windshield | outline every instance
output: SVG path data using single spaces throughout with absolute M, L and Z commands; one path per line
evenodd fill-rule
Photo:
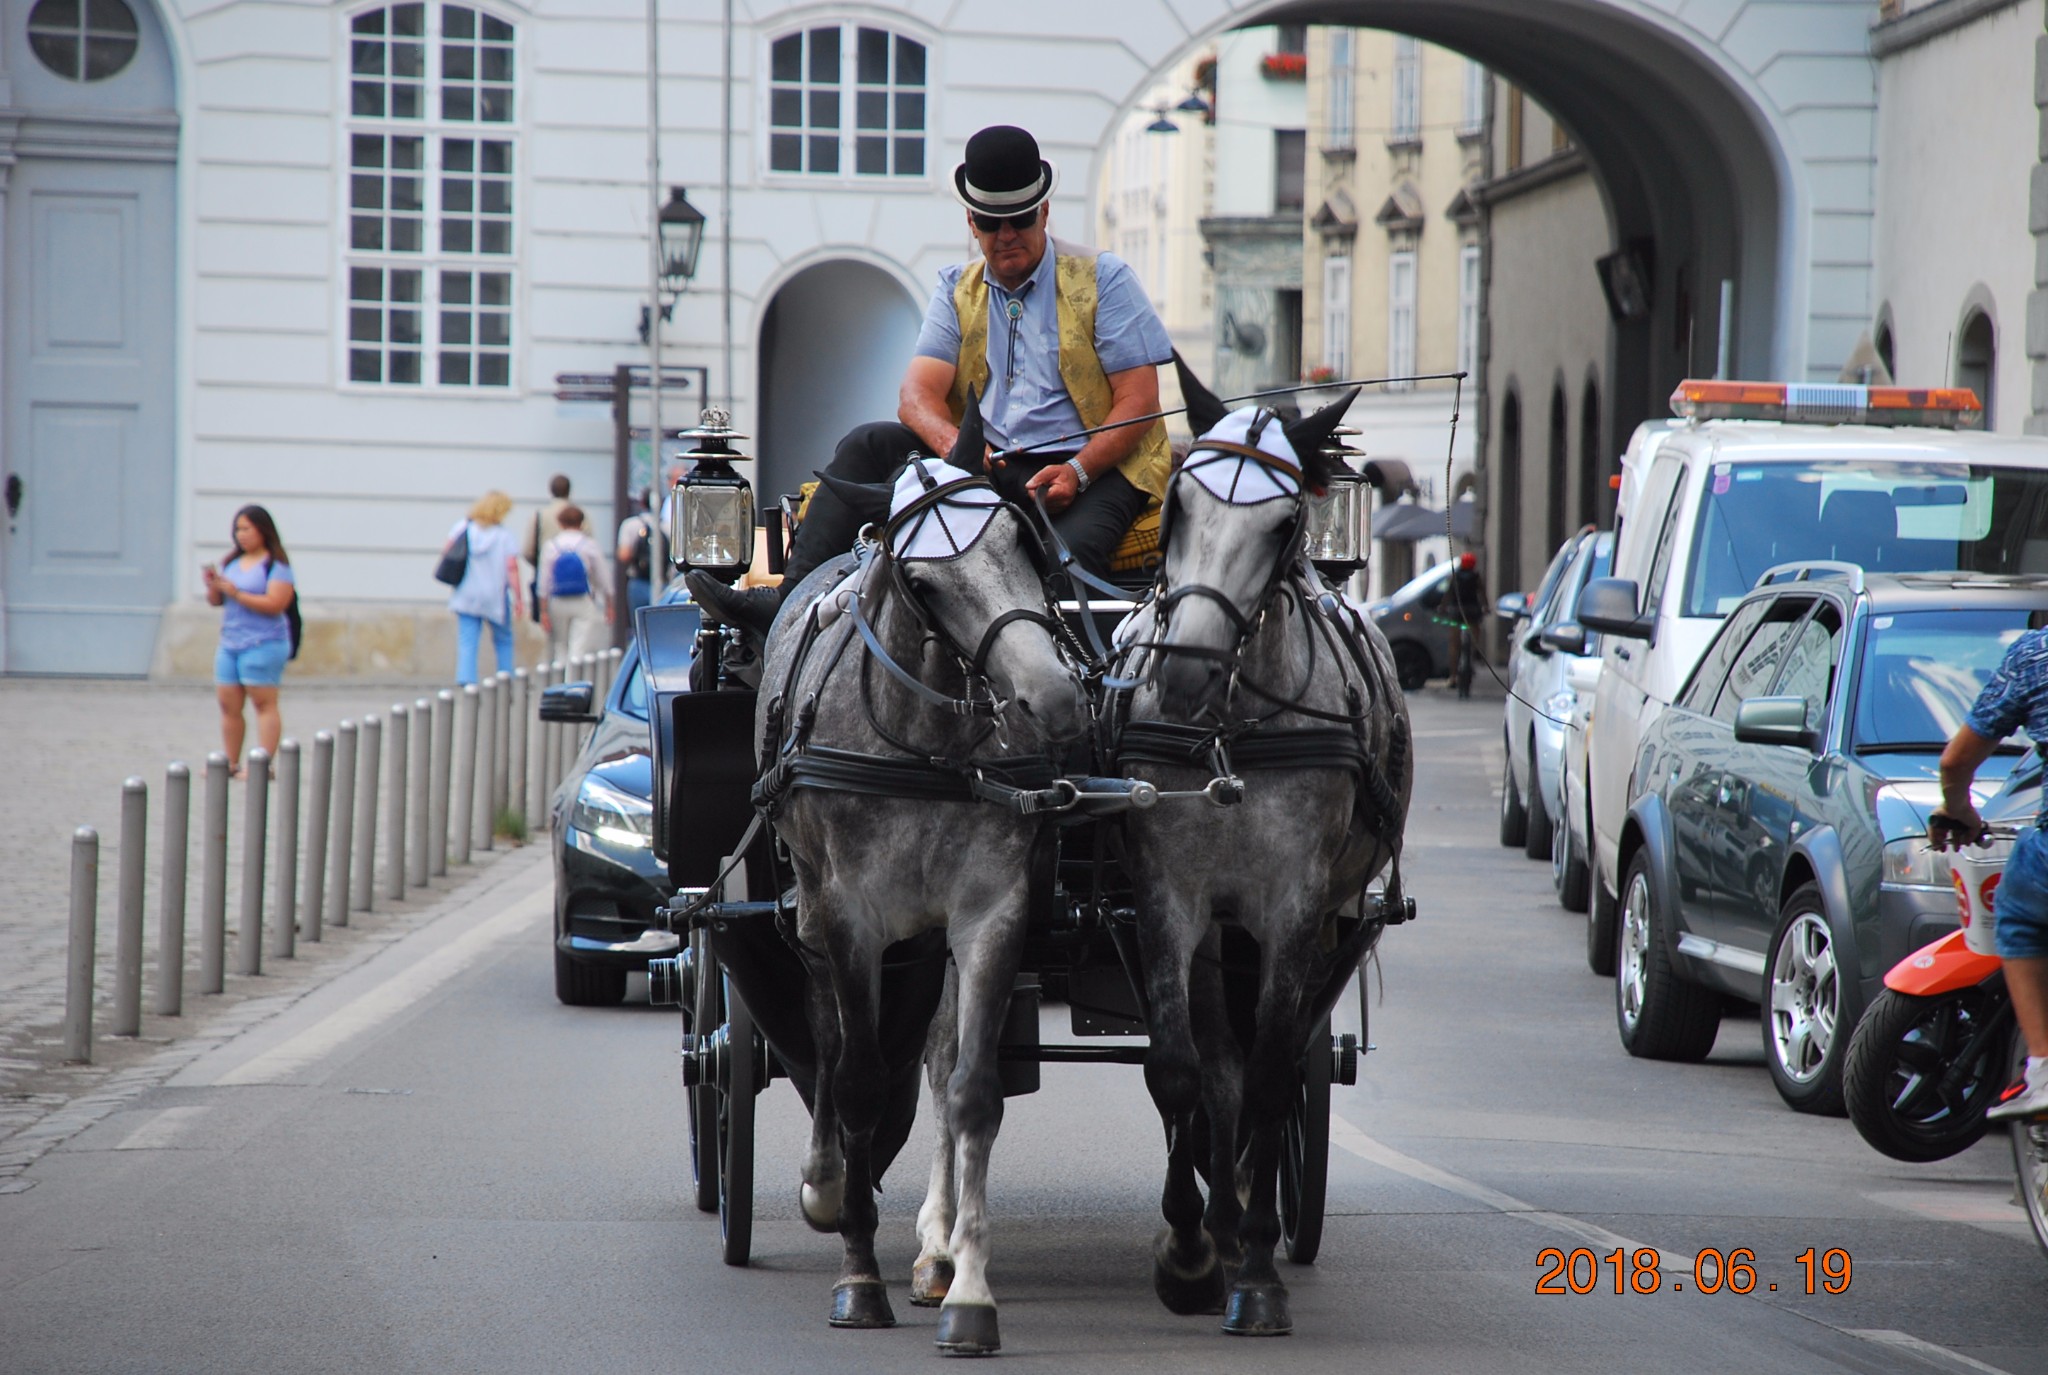
M 648 708 L 645 676 L 641 671 L 641 661 L 637 652 L 629 652 L 624 664 L 625 681 L 620 694 L 619 709 L 628 715 L 643 721 L 648 718 Z
M 1455 567 L 1455 563 L 1450 561 L 1439 564 L 1416 576 L 1391 595 L 1388 600 L 1399 600 L 1405 598 L 1420 596 L 1432 583 L 1444 580 Z
M 2020 607 L 1979 610 L 1942 609 L 1874 616 L 1865 642 L 1853 718 L 1852 748 L 1860 753 L 1887 750 L 1940 750 L 1961 725 L 2010 646 L 2028 628 L 2029 612 Z M 2016 752 L 2029 744 L 2024 732 L 2010 738 L 2002 748 Z
M 1985 573 L 2027 572 L 2029 555 L 2048 547 L 2048 471 L 1966 464 L 1905 464 L 1854 460 L 1804 463 L 1715 463 L 1709 471 L 1682 610 L 1683 616 L 1725 616 L 1768 568 L 1797 560 L 1839 560 L 1876 572 L 1971 571 Z

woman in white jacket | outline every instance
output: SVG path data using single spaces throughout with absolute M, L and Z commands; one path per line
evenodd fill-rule
M 450 595 L 448 606 L 458 616 L 458 684 L 472 684 L 478 681 L 479 644 L 484 624 L 491 627 L 496 672 L 511 672 L 514 667 L 513 623 L 524 612 L 517 566 L 518 550 L 516 539 L 502 524 L 513 505 L 508 494 L 494 489 L 481 496 L 468 515 L 451 530 L 445 546 L 452 549 L 459 539 L 468 538 L 468 558 L 463 578 Z

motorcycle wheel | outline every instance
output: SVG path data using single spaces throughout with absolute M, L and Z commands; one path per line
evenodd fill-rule
M 1929 998 L 1909 996 L 1886 988 L 1861 1018 L 1851 1039 L 1843 1070 L 1843 1093 L 1849 1117 L 1868 1144 L 1892 1159 L 1921 1164 L 1948 1158 L 1976 1143 L 1986 1132 L 1985 1113 L 2001 1087 L 2010 1044 L 2009 1036 L 1992 1034 L 1969 1065 L 1955 1063 L 1972 1039 L 1996 1019 L 2011 1020 L 2002 980 Z

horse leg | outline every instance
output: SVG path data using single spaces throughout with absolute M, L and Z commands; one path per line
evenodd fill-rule
M 836 1327 L 873 1328 L 895 1325 L 873 1248 L 878 1223 L 871 1144 L 884 1107 L 886 1080 L 876 1028 L 880 952 L 859 948 L 862 943 L 841 929 L 831 939 L 832 985 L 838 1006 L 840 1043 L 833 1088 L 834 1104 L 839 1116 L 845 1164 L 844 1195 L 839 1214 L 845 1256 L 843 1274 L 835 1286 L 829 1322 Z
M 841 1211 L 845 1195 L 845 1177 L 838 1116 L 834 1103 L 835 1069 L 840 1052 L 839 1009 L 831 987 L 829 970 L 819 963 L 807 981 L 807 1012 L 816 1051 L 817 1074 L 812 1103 L 813 1126 L 809 1150 L 803 1167 L 800 1188 L 800 1210 L 809 1227 L 819 1232 L 836 1233 L 841 1229 Z
M 1281 1229 L 1277 1206 L 1277 1166 L 1283 1120 L 1298 1089 L 1303 1043 L 1305 1039 L 1303 972 L 1315 967 L 1316 933 L 1312 923 L 1296 929 L 1294 937 L 1265 957 L 1257 1029 L 1244 1075 L 1244 1114 L 1250 1129 L 1251 1198 L 1242 1223 L 1243 1259 L 1226 1304 L 1223 1331 L 1233 1335 L 1270 1336 L 1287 1334 L 1292 1328 L 1287 1292 L 1273 1260 Z
M 1227 1284 L 1243 1256 L 1239 1232 L 1245 1201 L 1239 1158 L 1244 1054 L 1230 1023 L 1222 970 L 1206 959 L 1194 967 L 1191 985 L 1196 1044 L 1202 1068 L 1202 1100 L 1209 1122 L 1208 1157 L 1209 1195 L 1201 1221 L 1223 1265 L 1222 1280 Z M 1220 952 L 1220 941 L 1213 927 L 1204 944 L 1211 955 Z M 1220 1311 L 1220 1292 L 1217 1305 L 1205 1311 Z
M 991 1354 L 1000 1348 L 997 1308 L 985 1276 L 990 1249 L 986 1202 L 988 1163 L 1004 1112 L 1004 1100 L 998 1070 L 999 1041 L 1022 952 L 1027 896 L 1022 885 L 1000 896 L 978 921 L 956 924 L 951 934 L 958 977 L 958 1061 L 949 1080 L 947 1109 L 955 1147 L 958 1199 L 951 1241 L 955 1275 L 943 1302 L 935 1343 L 946 1354 Z
M 955 1276 L 950 1239 L 955 1220 L 954 1140 L 948 1124 L 948 1083 L 958 1060 L 958 971 L 949 964 L 942 996 L 926 1041 L 925 1062 L 932 1103 L 936 1142 L 933 1154 L 927 1196 L 919 1211 L 916 1228 L 921 1250 L 913 1268 L 910 1302 L 918 1306 L 937 1306 L 945 1297 Z
M 1195 1113 L 1204 1092 L 1189 1003 L 1189 971 L 1194 952 L 1196 925 L 1181 903 L 1181 913 L 1161 912 L 1140 923 L 1138 933 L 1150 1008 L 1145 1078 L 1165 1131 L 1169 1153 L 1160 1209 L 1167 1226 L 1154 1238 L 1154 1290 L 1168 1310 L 1182 1315 L 1219 1312 L 1226 1283 L 1214 1243 L 1202 1224 L 1202 1196 L 1196 1177 Z M 1211 1122 L 1212 1141 L 1218 1128 Z

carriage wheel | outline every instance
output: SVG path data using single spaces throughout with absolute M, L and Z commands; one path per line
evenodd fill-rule
M 753 1020 L 740 994 L 726 983 L 726 1053 L 722 1058 L 718 1145 L 718 1200 L 724 1260 L 729 1265 L 746 1266 L 750 1254 L 754 1196 L 753 1178 L 755 1105 L 761 1061 Z
M 719 1207 L 719 1145 L 717 1127 L 719 1119 L 719 1096 L 715 1083 L 702 1082 L 686 1090 L 689 1118 L 691 1164 L 696 1206 L 701 1212 L 716 1212 Z M 690 934 L 695 986 L 691 1032 L 707 1035 L 723 1021 L 722 981 L 709 944 L 708 933 L 701 929 Z
M 1287 1258 L 1298 1264 L 1312 1264 L 1319 1250 L 1323 1231 L 1328 1169 L 1332 1071 L 1330 1022 L 1325 1017 L 1312 1039 L 1302 1067 L 1301 1083 L 1284 1124 L 1279 1174 L 1279 1206 Z

